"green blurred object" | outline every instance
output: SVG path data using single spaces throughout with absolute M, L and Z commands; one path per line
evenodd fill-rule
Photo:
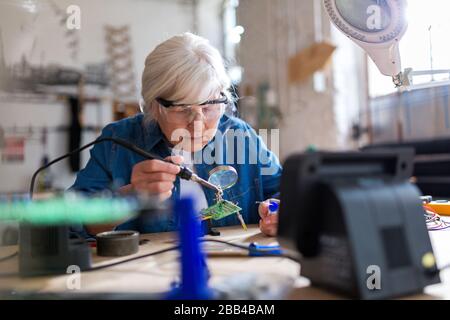
M 137 203 L 125 198 L 92 198 L 70 197 L 59 197 L 43 200 L 37 200 L 33 201 L 27 200 L 16 200 L 4 202 L 0 202 L 0 220 L 5 220 L 16 221 L 38 225 L 52 225 L 83 224 L 100 224 L 123 220 L 134 216 L 138 208 Z
M 317 151 L 317 147 L 315 145 L 311 144 L 312 145 L 308 145 L 307 149 L 306 147 L 306 152 L 315 152 Z

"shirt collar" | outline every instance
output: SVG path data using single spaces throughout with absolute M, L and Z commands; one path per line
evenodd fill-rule
M 144 132 L 144 145 L 146 150 L 148 151 L 152 151 L 155 147 L 158 144 L 164 140 L 163 134 L 157 121 L 153 119 L 149 121 L 146 121 L 144 117 L 142 120 L 142 125 Z

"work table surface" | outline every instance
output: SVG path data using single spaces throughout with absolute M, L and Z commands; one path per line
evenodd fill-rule
M 291 299 L 335 299 L 344 298 L 326 291 L 309 286 L 309 282 L 306 278 L 299 276 L 300 266 L 296 263 L 288 259 L 280 257 L 249 257 L 244 250 L 233 248 L 219 243 L 205 243 L 205 249 L 208 254 L 207 262 L 211 275 L 210 284 L 214 285 L 228 281 L 234 277 L 252 273 L 266 279 L 285 281 L 290 281 L 294 287 L 286 298 Z M 103 292 L 126 293 L 130 292 L 141 293 L 156 293 L 168 291 L 172 282 L 179 279 L 179 254 L 176 250 L 136 260 L 123 264 L 96 271 L 81 273 L 81 289 L 76 292 L 87 293 Z M 21 278 L 17 276 L 0 278 L 0 291 L 55 293 L 73 291 L 67 289 L 67 283 L 70 275 L 58 275 L 27 278 Z M 176 245 L 176 233 L 141 234 L 141 239 L 145 239 L 150 241 L 141 245 L 138 253 L 130 256 L 115 258 L 97 256 L 95 248 L 92 249 L 92 254 L 93 267 L 112 263 L 171 247 Z M 207 237 L 241 244 L 255 242 L 262 244 L 276 243 L 276 239 L 261 234 L 257 226 L 250 226 L 246 232 L 239 226 L 220 228 L 221 235 L 217 237 Z M 429 233 L 439 266 L 450 264 L 450 231 L 435 231 Z M 407 297 L 414 299 L 450 299 L 450 269 L 441 273 L 442 283 L 427 287 L 424 294 Z M 16 273 L 18 269 L 18 256 L 0 263 L 0 273 Z M 0 258 L 18 251 L 17 246 L 0 247 Z

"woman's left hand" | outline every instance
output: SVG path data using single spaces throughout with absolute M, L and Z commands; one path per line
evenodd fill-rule
M 269 208 L 270 201 L 274 201 L 275 200 L 279 203 L 279 200 L 275 199 L 269 199 L 265 201 L 260 203 L 258 209 L 259 214 L 261 218 L 259 224 L 261 232 L 269 236 L 276 236 L 277 232 L 278 224 L 278 214 L 276 213 L 269 214 Z

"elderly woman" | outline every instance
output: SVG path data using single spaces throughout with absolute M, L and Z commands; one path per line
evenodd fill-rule
M 224 191 L 223 198 L 238 204 L 242 209 L 242 217 L 248 223 L 259 223 L 262 232 L 268 235 L 275 235 L 277 225 L 277 215 L 268 215 L 268 199 L 275 197 L 278 192 L 281 168 L 277 157 L 269 151 L 261 139 L 247 123 L 224 113 L 232 101 L 229 90 L 230 84 L 220 53 L 204 39 L 189 33 L 171 38 L 157 46 L 146 58 L 142 79 L 143 113 L 108 125 L 102 130 L 102 137 L 115 137 L 124 139 L 171 162 L 156 160 L 147 160 L 130 151 L 108 142 L 96 145 L 91 151 L 91 156 L 85 168 L 79 172 L 71 189 L 86 192 L 96 192 L 117 187 L 121 193 L 140 192 L 158 196 L 161 200 L 178 198 L 186 194 L 195 196 L 198 210 L 213 205 L 216 201 L 214 192 L 190 181 L 181 180 L 176 176 L 180 169 L 176 164 L 189 165 L 198 176 L 207 179 L 210 171 L 222 164 L 234 166 L 238 174 L 238 180 L 235 185 Z M 177 230 L 178 221 L 175 216 L 169 215 L 143 225 L 141 220 L 131 220 L 112 225 L 86 227 L 89 234 L 115 229 L 132 229 L 144 232 L 159 232 Z M 214 222 L 212 226 L 220 226 L 240 224 L 235 214 Z

